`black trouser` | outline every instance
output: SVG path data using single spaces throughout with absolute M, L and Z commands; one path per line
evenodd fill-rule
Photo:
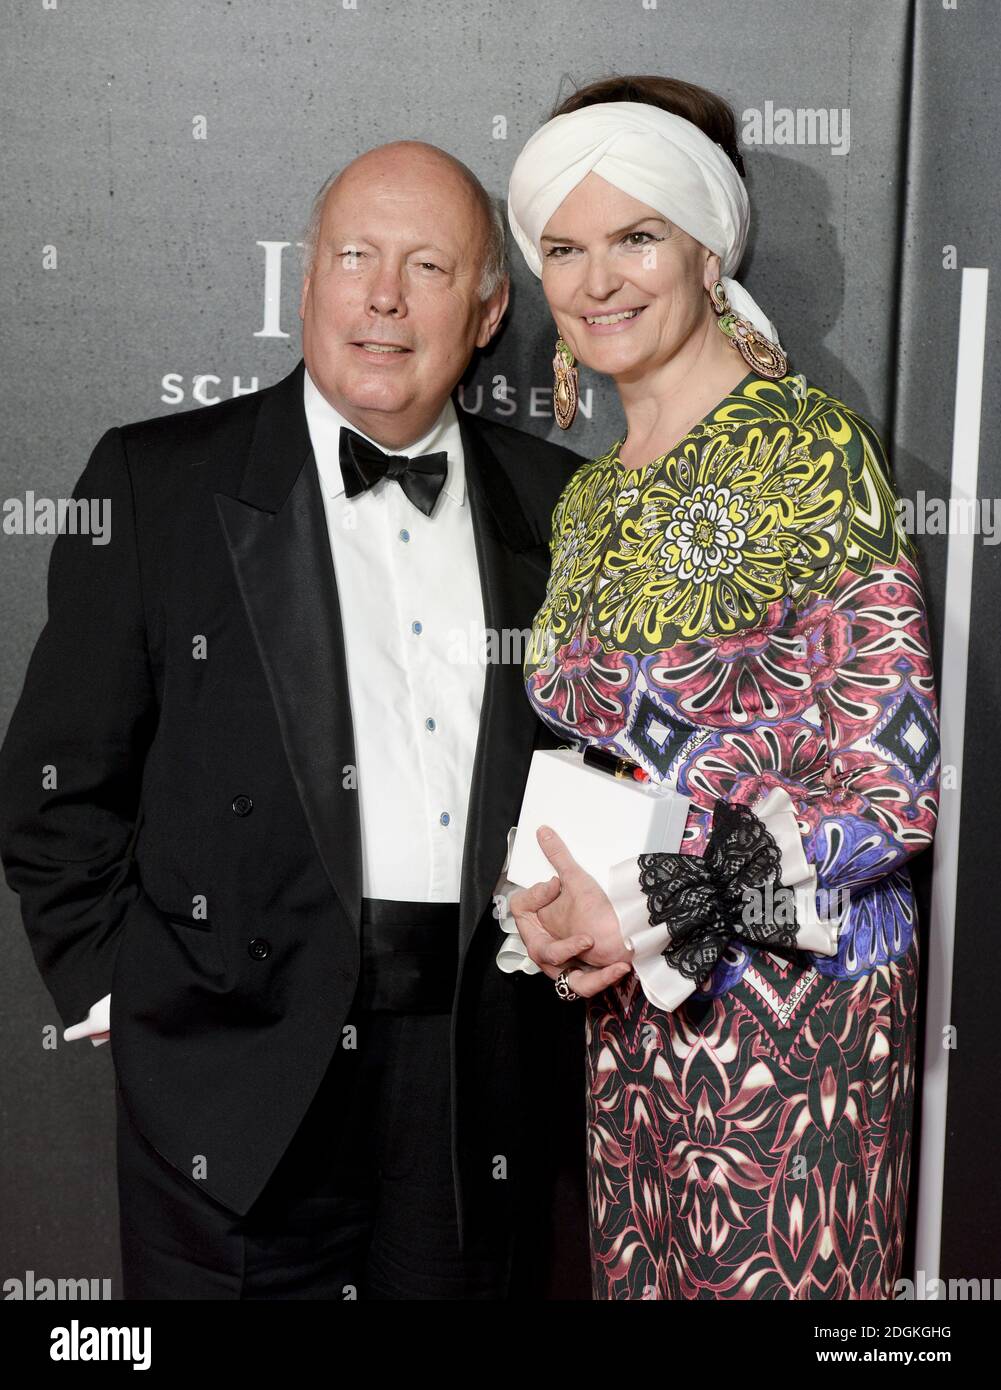
M 241 1218 L 217 1203 L 162 1158 L 136 1130 L 120 1092 L 118 1096 L 118 1176 L 124 1294 L 126 1299 L 489 1299 L 506 1297 L 507 1259 L 499 1253 L 496 1261 L 464 1259 L 459 1253 L 450 1147 L 449 1012 L 401 1012 L 365 1007 L 375 992 L 385 1004 L 387 973 L 371 949 L 371 921 L 363 923 L 366 973 L 348 1022 L 357 1026 L 357 1047 L 339 1047 L 296 1134 L 254 1206 Z M 404 991 L 411 1007 L 416 1001 L 412 970 Z M 443 996 L 440 979 L 432 993 Z

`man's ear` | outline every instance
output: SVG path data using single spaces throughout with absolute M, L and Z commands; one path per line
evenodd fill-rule
M 481 319 L 475 345 L 481 349 L 488 344 L 497 331 L 508 305 L 510 292 L 510 284 L 509 277 L 505 275 L 503 282 L 487 302 Z

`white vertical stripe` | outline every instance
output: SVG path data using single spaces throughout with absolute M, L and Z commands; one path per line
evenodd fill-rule
M 951 1012 L 962 783 L 975 531 L 971 526 L 968 533 L 949 534 L 945 598 L 945 617 L 939 698 L 942 763 L 958 769 L 958 786 L 941 792 L 939 817 L 933 847 L 933 884 L 929 935 L 927 1015 L 916 1252 L 916 1267 L 928 1281 L 940 1277 L 941 1226 L 945 1156 L 949 1050 L 943 1046 L 943 1031 L 951 1022 Z M 977 498 L 988 281 L 987 268 L 963 268 L 962 277 L 950 497 L 962 500 Z

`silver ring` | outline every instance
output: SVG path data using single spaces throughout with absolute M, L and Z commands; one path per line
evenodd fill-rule
M 561 999 L 569 1002 L 576 1000 L 578 996 L 569 985 L 568 978 L 568 973 L 565 968 L 554 982 L 557 993 Z

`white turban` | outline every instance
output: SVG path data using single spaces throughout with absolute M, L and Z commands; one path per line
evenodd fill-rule
M 569 193 L 591 172 L 660 213 L 721 258 L 721 280 L 734 312 L 744 317 L 778 345 L 777 330 L 744 287 L 730 276 L 742 260 L 751 212 L 743 182 L 724 150 L 692 122 L 659 107 L 640 102 L 616 101 L 585 106 L 551 119 L 531 136 L 519 154 L 511 174 L 507 208 L 512 233 L 534 275 L 542 277 L 541 235 L 548 221 Z

